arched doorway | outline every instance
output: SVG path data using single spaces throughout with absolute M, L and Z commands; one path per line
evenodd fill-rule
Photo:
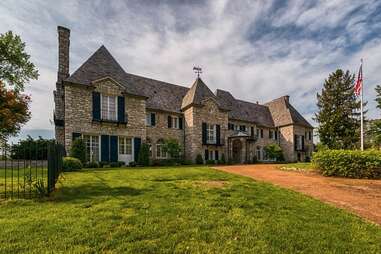
M 233 139 L 232 148 L 233 159 L 235 163 L 241 163 L 242 161 L 242 142 L 238 139 L 234 140 Z

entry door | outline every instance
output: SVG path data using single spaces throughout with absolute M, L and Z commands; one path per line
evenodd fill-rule
M 118 160 L 121 161 L 125 162 L 127 166 L 132 160 L 133 162 L 133 138 L 127 137 L 119 137 L 119 145 Z

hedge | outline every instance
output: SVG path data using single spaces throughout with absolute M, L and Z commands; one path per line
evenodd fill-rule
M 321 150 L 313 154 L 313 162 L 318 170 L 319 169 L 324 176 L 336 176 L 352 178 L 381 178 L 381 152 L 377 150 L 368 150 L 364 151 L 356 150 Z
M 67 172 L 68 171 L 74 171 L 79 170 L 83 167 L 82 163 L 79 159 L 72 157 L 64 157 L 63 160 L 63 170 Z

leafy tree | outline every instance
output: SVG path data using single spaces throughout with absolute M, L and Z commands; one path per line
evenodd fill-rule
M 38 72 L 34 64 L 30 60 L 30 56 L 25 51 L 25 43 L 21 41 L 20 36 L 15 35 L 10 31 L 4 34 L 0 34 L 0 139 L 6 140 L 8 136 L 17 134 L 23 124 L 25 124 L 30 118 L 29 105 L 31 97 L 21 94 L 24 89 L 25 84 L 27 83 L 32 79 L 38 79 Z
M 276 144 L 270 144 L 264 147 L 265 152 L 270 159 L 275 159 L 277 161 L 283 161 L 284 159 L 282 150 L 280 146 Z
M 16 159 L 23 159 L 27 160 L 31 159 L 34 160 L 47 160 L 48 148 L 49 144 L 53 143 L 55 139 L 44 139 L 40 136 L 38 139 L 34 139 L 30 136 L 28 135 L 26 139 L 20 140 L 17 144 L 13 144 L 11 147 L 11 158 Z
M 177 140 L 173 139 L 169 139 L 164 142 L 163 151 L 169 154 L 170 158 L 175 159 L 179 159 L 181 152 L 181 148 Z
M 11 30 L 3 34 L 0 35 L 0 79 L 7 85 L 14 88 L 14 92 L 19 92 L 24 90 L 24 85 L 32 79 L 38 79 L 38 72 L 34 64 L 30 60 L 30 56 L 25 51 L 25 44 L 18 35 L 14 35 Z
M 150 162 L 149 155 L 149 145 L 145 143 L 143 143 L 140 148 L 138 156 L 137 164 L 143 166 L 149 166 Z
M 70 157 L 76 158 L 80 160 L 83 163 L 87 162 L 86 161 L 86 149 L 85 142 L 83 141 L 84 140 L 79 138 L 75 140 L 74 141 L 71 148 L 70 153 Z
M 381 120 L 378 119 L 378 120 L 369 121 L 369 127 L 367 131 L 367 142 L 370 146 L 380 148 L 381 146 Z
M 377 85 L 375 89 L 377 96 L 376 94 L 376 98 L 375 100 L 377 103 L 377 108 L 381 109 L 381 86 L 379 85 Z
M 0 81 L 0 139 L 6 140 L 8 136 L 17 134 L 23 124 L 24 124 L 29 120 L 31 115 L 29 109 L 30 97 L 26 95 L 23 95 L 9 89 L 6 89 L 5 85 Z
M 328 79 L 325 80 L 321 94 L 317 93 L 317 101 L 318 111 L 315 115 L 314 119 L 319 123 L 318 132 L 321 143 L 331 149 L 350 149 L 355 147 L 359 140 L 360 120 L 360 109 L 361 103 L 356 98 L 354 91 L 354 75 L 351 75 L 349 71 L 344 72 L 340 69 L 339 69 L 329 75 Z

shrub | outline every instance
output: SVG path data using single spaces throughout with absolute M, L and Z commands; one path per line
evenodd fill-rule
M 179 161 L 175 159 L 156 159 L 152 161 L 152 165 L 155 166 L 171 166 L 178 165 L 179 163 Z
M 63 170 L 66 171 L 74 171 L 78 170 L 82 168 L 82 163 L 79 159 L 71 157 L 64 157 L 63 160 Z
M 252 159 L 251 163 L 254 164 L 258 162 L 257 156 L 255 154 Z
M 83 163 L 87 162 L 86 161 L 86 150 L 85 144 L 83 140 L 84 139 L 75 139 L 73 143 L 70 152 L 70 157 L 76 158 L 78 159 Z
M 365 151 L 355 150 L 329 150 L 321 150 L 313 154 L 313 162 L 316 167 L 320 170 L 323 175 L 328 176 L 337 176 L 353 178 L 381 178 L 381 152 L 376 150 L 369 150 Z
M 136 162 L 135 161 L 131 161 L 130 163 L 129 161 L 129 167 L 136 167 Z
M 277 161 L 283 161 L 284 159 L 281 147 L 279 145 L 275 144 L 270 144 L 264 147 L 265 152 L 270 159 L 275 159 Z
M 223 153 L 221 156 L 221 158 L 218 163 L 221 164 L 226 164 L 225 154 Z
M 191 165 L 194 163 L 190 160 L 187 160 L 185 159 L 180 162 L 182 165 Z
M 97 168 L 102 167 L 98 164 L 100 163 L 94 162 L 87 162 L 84 167 L 87 168 Z
M 180 157 L 181 149 L 181 148 L 177 140 L 173 139 L 169 139 L 165 141 L 164 144 L 163 148 L 164 152 L 168 153 L 169 157 L 174 159 L 178 159 Z
M 121 167 L 125 166 L 126 163 L 123 161 L 119 161 L 117 162 L 119 167 Z
M 195 162 L 197 162 L 195 163 L 199 165 L 204 163 L 203 159 L 201 155 L 202 154 L 197 154 Z
M 149 157 L 149 145 L 144 143 L 143 143 L 140 148 L 138 156 L 137 164 L 143 166 L 149 166 L 150 162 Z
M 121 167 L 119 166 L 121 165 L 117 162 L 110 162 L 110 164 L 109 164 L 111 168 Z
M 206 163 L 207 165 L 211 165 L 215 164 L 215 160 L 207 160 Z
M 101 161 L 100 160 L 99 165 L 101 168 L 106 167 L 110 166 L 109 165 L 109 162 L 107 161 Z

